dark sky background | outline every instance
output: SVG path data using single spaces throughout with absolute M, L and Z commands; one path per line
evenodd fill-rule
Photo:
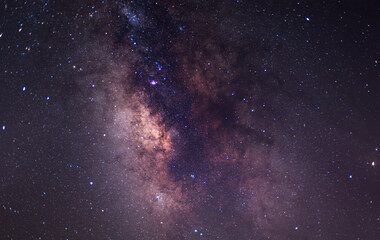
M 250 239 L 254 240 L 271 239 L 375 240 L 380 238 L 380 53 L 380 8 L 376 1 L 221 1 L 126 1 L 0 0 L 0 239 Z

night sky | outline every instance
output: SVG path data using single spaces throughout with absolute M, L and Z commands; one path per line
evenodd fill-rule
M 375 1 L 309 1 L 199 0 L 177 1 L 75 0 L 0 0 L 0 239 L 83 239 L 132 240 L 136 239 L 305 240 L 378 240 L 380 235 L 380 8 Z

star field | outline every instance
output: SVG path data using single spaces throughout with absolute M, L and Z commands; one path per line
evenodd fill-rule
M 0 152 L 1 159 L 0 239 L 258 239 L 339 239 L 374 240 L 380 237 L 380 134 L 379 9 L 374 2 L 334 1 L 190 1 L 63 1 L 59 0 L 21 1 L 3 0 L 0 4 Z

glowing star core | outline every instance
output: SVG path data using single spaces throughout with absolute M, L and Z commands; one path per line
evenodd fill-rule
M 159 81 L 154 80 L 150 80 L 150 85 L 154 86 L 159 83 L 157 82 Z

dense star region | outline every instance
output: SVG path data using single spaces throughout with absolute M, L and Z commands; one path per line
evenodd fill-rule
M 336 239 L 375 240 L 380 236 L 380 124 L 379 20 L 380 9 L 370 2 L 308 1 L 125 1 L 110 0 L 96 1 L 15 1 L 5 0 L 0 3 L 0 154 L 1 158 L 0 239 L 233 239 L 251 240 Z

